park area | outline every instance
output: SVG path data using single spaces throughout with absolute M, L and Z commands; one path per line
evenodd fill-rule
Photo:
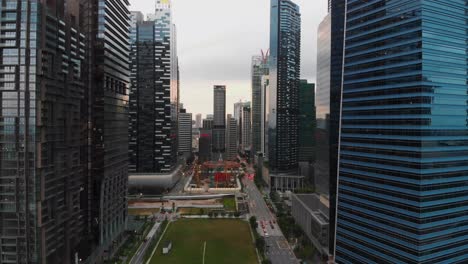
M 170 224 L 165 234 L 150 263 L 155 264 L 163 263 L 168 264 L 191 263 L 220 264 L 218 263 L 229 264 L 254 264 L 258 263 L 257 258 L 248 223 L 242 220 L 224 219 L 181 219 Z M 172 241 L 172 248 L 168 255 L 163 255 L 161 247 L 168 241 Z

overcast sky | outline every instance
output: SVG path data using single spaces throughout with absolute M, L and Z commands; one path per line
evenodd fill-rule
M 172 0 L 174 20 L 178 30 L 177 40 L 178 44 L 178 52 L 181 78 L 180 99 L 187 111 L 195 114 L 200 113 L 204 116 L 213 112 L 213 85 L 220 84 L 227 86 L 227 113 L 233 113 L 233 104 L 241 99 L 251 101 L 250 73 L 251 56 L 260 54 L 261 49 L 267 50 L 269 46 L 269 11 L 270 0 Z M 302 58 L 301 77 L 315 83 L 316 61 L 316 38 L 318 25 L 327 13 L 327 0 L 292 0 L 301 7 L 302 21 Z M 155 0 L 130 0 L 132 11 L 142 11 L 145 15 L 154 11 Z

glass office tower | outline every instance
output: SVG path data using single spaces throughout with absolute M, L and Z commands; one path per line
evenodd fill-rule
M 226 86 L 222 85 L 215 85 L 213 89 L 213 94 L 214 98 L 213 105 L 213 114 L 214 112 L 212 134 L 213 140 L 212 145 L 213 149 L 212 151 L 214 154 L 213 159 L 217 160 L 221 158 L 224 154 L 226 150 Z
M 300 70 L 300 62 L 301 20 L 299 6 L 289 0 L 271 0 L 270 33 L 270 67 L 269 71 L 270 77 L 268 94 L 270 102 L 268 112 L 268 159 L 271 172 L 285 172 L 297 170 L 298 160 L 298 117 L 299 105 L 298 101 Z
M 114 251 L 122 238 L 127 221 L 128 151 L 128 109 L 130 74 L 130 50 L 129 37 L 130 21 L 129 2 L 125 0 L 80 0 L 81 29 L 86 36 L 86 45 L 85 49 L 88 63 L 83 69 L 88 87 L 84 95 L 84 106 L 86 110 L 83 114 L 87 120 L 88 137 L 86 139 L 90 145 L 88 151 L 88 187 L 84 192 L 91 196 L 88 200 L 88 207 L 90 211 L 89 221 L 92 239 L 88 245 L 96 250 L 94 256 L 108 254 Z
M 336 203 L 336 197 L 338 162 L 338 152 L 339 128 L 341 109 L 342 76 L 343 66 L 343 48 L 344 34 L 345 0 L 329 0 L 328 7 L 329 11 L 328 15 L 324 18 L 319 27 L 317 45 L 318 49 L 317 56 L 317 76 L 316 99 L 316 158 L 314 166 L 315 173 L 314 177 L 316 190 L 318 193 L 328 195 L 330 203 L 329 218 L 330 223 L 335 223 Z M 329 229 L 330 233 L 329 250 L 333 253 L 335 225 L 331 224 Z
M 149 15 L 148 21 L 144 21 L 138 13 L 134 12 L 132 17 L 131 38 L 132 55 L 131 62 L 130 112 L 129 129 L 129 170 L 130 174 L 139 173 L 166 173 L 173 170 L 177 161 L 179 104 L 178 103 L 178 65 L 176 47 L 176 35 L 175 26 L 172 22 L 172 9 L 170 1 L 164 1 L 158 0 L 156 4 L 155 13 Z
M 251 75 L 251 89 L 252 87 L 251 96 L 251 104 L 252 136 L 252 152 L 255 156 L 257 153 L 262 151 L 262 121 L 264 109 L 262 109 L 262 91 L 263 87 L 262 78 L 269 73 L 268 68 L 268 62 L 269 52 L 264 53 L 263 50 L 261 56 L 252 56 Z
M 315 83 L 310 83 L 306 80 L 301 80 L 299 88 L 299 150 L 298 158 L 300 162 L 304 162 L 313 163 L 315 156 L 315 134 L 314 136 L 316 116 L 315 111 Z
M 336 259 L 338 263 L 468 263 L 468 131 L 467 124 L 468 116 L 467 76 L 468 6 L 467 1 L 435 1 L 431 0 L 409 1 L 347 1 L 346 37 L 342 113 L 336 249 Z

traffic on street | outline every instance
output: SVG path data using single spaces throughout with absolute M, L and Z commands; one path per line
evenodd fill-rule
M 299 263 L 292 250 L 280 229 L 276 220 L 276 216 L 271 212 L 266 203 L 262 194 L 258 189 L 252 178 L 245 177 L 243 181 L 249 205 L 250 214 L 256 217 L 258 222 L 257 232 L 264 237 L 266 244 L 266 254 L 273 264 L 294 264 Z M 253 170 L 250 167 L 249 170 Z

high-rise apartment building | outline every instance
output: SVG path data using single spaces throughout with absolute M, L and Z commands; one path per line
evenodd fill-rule
M 272 188 L 276 190 L 293 190 L 302 186 L 302 178 L 297 174 L 298 164 L 298 143 L 299 87 L 300 69 L 301 39 L 301 17 L 298 5 L 289 0 L 271 0 L 270 31 L 270 38 L 269 85 L 268 95 L 269 99 L 268 120 L 268 157 Z
M 127 0 L 83 0 L 79 2 L 81 19 L 81 28 L 86 37 L 86 50 L 87 63 L 83 68 L 88 89 L 84 94 L 83 110 L 87 120 L 88 137 L 84 140 L 90 140 L 88 151 L 88 188 L 83 191 L 92 196 L 88 200 L 88 207 L 90 211 L 88 221 L 92 228 L 90 233 L 94 239 L 87 245 L 96 249 L 96 255 L 111 254 L 122 237 L 123 232 L 126 226 L 127 212 L 128 160 L 128 102 L 130 71 L 130 47 L 129 43 L 130 13 L 128 9 L 129 4 Z M 71 1 L 77 6 L 78 1 Z
M 270 104 L 268 125 L 269 143 L 269 153 L 268 158 L 271 170 L 280 172 L 293 170 L 297 168 L 298 140 L 298 101 L 300 70 L 300 60 L 301 20 L 299 6 L 289 0 L 271 0 L 271 8 L 270 49 L 270 71 L 269 96 Z
M 81 118 L 81 109 L 82 97 L 87 88 L 82 70 L 85 64 L 85 36 L 79 28 L 79 6 L 72 1 L 64 1 L 60 3 L 41 1 L 9 1 L 1 0 L 0 5 L 1 39 L 0 62 L 0 169 L 0 263 L 71 263 L 75 254 L 79 252 L 82 245 L 87 243 L 88 221 L 87 193 L 82 191 L 87 189 L 86 160 L 81 151 L 82 127 L 85 123 Z
M 315 188 L 318 193 L 329 196 L 330 205 L 329 216 L 329 222 L 334 224 L 336 217 L 336 202 L 338 154 L 339 129 L 341 110 L 341 102 L 343 58 L 344 24 L 346 0 L 329 0 L 329 13 L 321 23 L 318 30 L 317 75 L 316 100 L 316 148 L 314 170 L 314 178 Z M 329 229 L 330 233 L 329 250 L 333 253 L 334 241 L 335 225 L 331 224 Z
M 254 155 L 258 152 L 262 152 L 262 124 L 264 121 L 264 108 L 262 108 L 262 89 L 264 89 L 263 77 L 269 74 L 269 61 L 268 63 L 269 56 L 268 52 L 264 53 L 263 50 L 261 56 L 252 56 L 251 77 L 251 104 L 252 140 L 252 151 Z
M 238 150 L 237 145 L 237 136 L 238 130 L 237 125 L 237 121 L 232 115 L 228 115 L 227 117 L 226 138 L 226 152 L 225 159 L 228 160 L 235 160 L 237 157 Z
M 179 116 L 178 135 L 178 151 L 179 155 L 183 155 L 186 157 L 190 157 L 192 153 L 192 115 L 191 113 L 187 113 L 185 109 L 181 109 L 180 112 Z
M 466 26 L 468 19 L 468 8 L 465 1 L 347 1 L 347 11 L 340 147 L 337 227 L 336 238 L 336 262 L 344 263 L 468 263 L 468 229 L 466 200 L 468 196 L 467 111 L 467 74 L 468 62 L 466 56 L 468 33 Z
M 130 173 L 166 173 L 173 170 L 177 160 L 177 131 L 179 106 L 178 101 L 178 67 L 176 47 L 176 33 L 172 18 L 170 1 L 161 1 L 157 0 L 155 14 L 150 16 L 151 20 L 139 21 L 133 25 L 137 28 L 132 28 L 132 32 L 136 32 L 136 38 L 132 39 L 132 76 L 131 80 L 129 133 L 130 149 L 129 155 L 130 159 Z
M 213 140 L 212 144 L 213 148 L 213 152 L 215 156 L 214 158 L 219 159 L 219 157 L 223 155 L 225 151 L 226 143 L 225 137 L 226 135 L 226 86 L 222 85 L 214 85 L 214 106 L 213 111 L 214 115 L 213 120 Z
M 306 80 L 301 80 L 299 87 L 299 149 L 298 158 L 299 162 L 313 163 L 315 157 L 315 123 L 316 119 L 315 112 L 315 84 L 310 83 Z

